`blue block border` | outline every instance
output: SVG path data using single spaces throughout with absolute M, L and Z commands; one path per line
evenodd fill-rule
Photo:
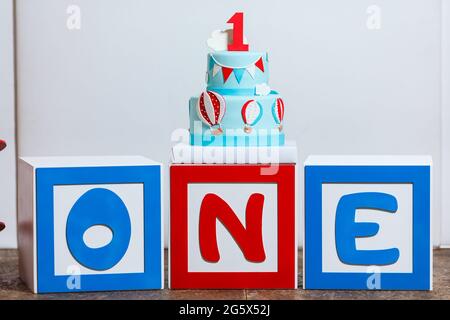
M 305 166 L 305 275 L 305 289 L 363 289 L 368 290 L 366 283 L 370 273 L 330 273 L 322 272 L 322 184 L 327 183 L 411 183 L 413 187 L 413 273 L 381 273 L 381 290 L 431 290 L 430 280 L 431 252 L 430 221 L 430 166 Z
M 161 169 L 160 165 L 148 166 L 93 167 L 67 168 L 36 168 L 36 200 L 37 282 L 37 293 L 89 291 L 132 290 L 151 289 L 162 289 L 163 274 L 162 266 L 161 211 Z M 57 185 L 115 184 L 129 184 L 133 183 L 143 183 L 144 190 L 144 273 L 118 274 L 81 275 L 81 289 L 68 289 L 66 284 L 69 276 L 55 276 L 54 269 L 54 208 L 53 187 Z

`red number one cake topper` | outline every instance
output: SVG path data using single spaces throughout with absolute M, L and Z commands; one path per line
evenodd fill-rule
M 243 12 L 237 12 L 226 22 L 232 24 L 233 24 L 233 40 L 231 44 L 228 44 L 228 51 L 247 51 L 250 49 L 249 48 L 248 44 L 244 44 L 244 39 L 243 24 L 244 16 Z

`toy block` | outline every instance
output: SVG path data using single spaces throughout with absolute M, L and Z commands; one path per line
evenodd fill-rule
M 432 254 L 430 202 L 431 194 L 431 157 L 425 156 L 311 156 L 306 160 L 304 169 L 305 179 L 304 289 L 350 289 L 373 290 L 432 290 Z
M 201 164 L 171 164 L 170 169 L 170 188 L 171 196 L 169 264 L 169 284 L 172 289 L 219 288 L 237 289 L 244 288 L 297 288 L 297 283 L 296 168 L 296 164 L 280 164 L 268 166 L 264 165 L 238 164 L 233 165 L 217 164 L 213 165 Z
M 18 213 L 20 276 L 34 293 L 159 289 L 163 287 L 163 261 L 161 183 L 162 165 L 142 157 L 126 157 L 28 157 L 19 159 L 18 176 Z

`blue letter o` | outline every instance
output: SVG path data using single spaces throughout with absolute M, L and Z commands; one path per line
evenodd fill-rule
M 108 270 L 115 266 L 123 257 L 127 251 L 131 236 L 131 223 L 128 211 L 124 203 L 117 194 L 107 189 L 101 188 L 96 188 L 88 191 L 81 196 L 75 203 L 70 211 L 67 221 L 66 232 L 66 238 L 68 247 L 72 255 L 79 263 L 87 268 L 99 271 Z M 113 236 L 111 242 L 104 246 L 99 248 L 91 248 L 86 245 L 83 239 L 84 232 L 91 227 L 97 225 L 101 225 L 109 228 L 112 232 Z

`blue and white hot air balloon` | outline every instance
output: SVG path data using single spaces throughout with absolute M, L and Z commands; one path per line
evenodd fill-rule
M 283 100 L 281 98 L 277 98 L 274 103 L 272 107 L 272 113 L 275 121 L 278 126 L 279 131 L 282 131 L 283 126 L 282 125 L 283 120 L 284 116 L 285 109 Z

